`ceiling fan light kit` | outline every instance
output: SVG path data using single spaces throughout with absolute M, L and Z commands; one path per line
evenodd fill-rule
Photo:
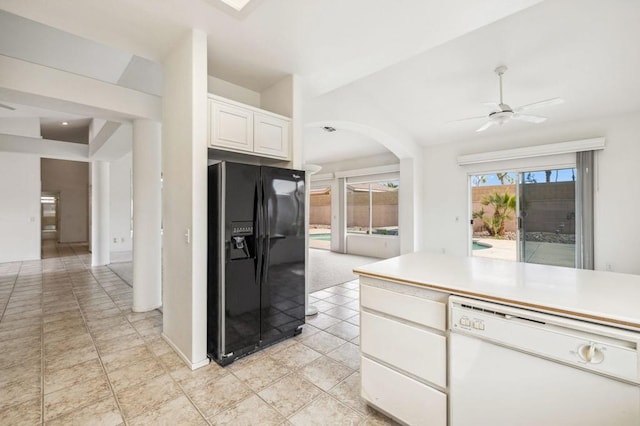
M 552 106 L 565 102 L 560 98 L 553 98 L 525 105 L 515 108 L 511 108 L 508 104 L 504 103 L 503 96 L 503 90 L 502 77 L 508 68 L 502 64 L 494 70 L 499 79 L 499 103 L 484 103 L 495 109 L 489 113 L 487 122 L 476 130 L 476 132 L 481 132 L 494 125 L 503 125 L 511 120 L 516 120 L 528 122 L 536 124 L 544 122 L 547 118 L 545 117 L 527 114 L 523 114 L 523 112 L 537 108 Z M 458 121 L 481 118 L 486 118 L 482 116 L 480 117 L 472 117 L 463 119 Z

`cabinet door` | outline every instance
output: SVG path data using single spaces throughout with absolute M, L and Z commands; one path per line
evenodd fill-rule
M 254 147 L 253 142 L 254 137 L 253 130 L 253 111 L 215 101 L 210 101 L 211 110 L 210 125 L 210 146 L 239 151 L 252 152 Z
M 260 154 L 287 159 L 289 158 L 290 140 L 290 121 L 259 113 L 254 113 L 254 152 Z

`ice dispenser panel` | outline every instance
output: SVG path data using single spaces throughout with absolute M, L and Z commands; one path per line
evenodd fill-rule
M 255 246 L 254 227 L 253 222 L 231 222 L 231 231 L 229 249 L 229 259 L 232 260 L 255 258 Z

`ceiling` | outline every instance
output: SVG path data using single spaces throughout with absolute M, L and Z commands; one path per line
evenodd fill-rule
M 33 42 L 33 35 L 19 37 L 20 43 L 7 46 L 7 37 L 0 37 L 0 53 L 12 48 L 15 55 L 41 55 L 26 60 L 39 61 L 44 57 L 61 67 L 75 67 L 76 72 L 101 72 L 103 78 L 128 87 L 139 85 L 190 27 L 204 30 L 208 35 L 208 73 L 258 92 L 289 74 L 298 74 L 305 85 L 307 102 L 340 94 L 337 99 L 366 95 L 367 102 L 419 144 L 426 145 L 528 132 L 531 126 L 547 126 L 640 110 L 640 50 L 636 46 L 640 36 L 640 2 L 633 0 L 489 0 L 481 2 L 474 0 L 403 0 L 372 8 L 371 0 L 262 0 L 252 2 L 245 13 L 230 13 L 215 0 L 57 0 L 2 0 L 0 8 L 65 32 L 48 34 L 64 40 L 64 49 L 53 53 L 55 45 L 48 45 L 46 53 Z M 513 107 L 559 96 L 566 103 L 534 112 L 550 118 L 542 125 L 514 122 L 479 133 L 474 132 L 484 121 L 451 122 L 461 118 L 490 113 L 482 102 L 498 100 L 498 82 L 493 70 L 502 63 L 510 68 L 504 76 L 504 101 Z M 330 134 L 306 128 L 305 139 L 307 161 L 320 162 L 385 151 L 381 144 L 350 132 Z M 82 61 L 99 51 L 104 54 L 92 65 Z M 24 36 L 25 22 L 11 29 Z M 131 64 L 137 61 L 147 66 L 146 71 Z M 9 26 L 0 25 L 0 34 Z

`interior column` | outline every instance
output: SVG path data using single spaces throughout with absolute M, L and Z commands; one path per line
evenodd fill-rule
M 155 309 L 162 306 L 161 260 L 161 127 L 160 123 L 149 120 L 140 119 L 134 121 L 133 126 L 133 278 L 133 304 L 132 311 L 137 312 L 143 312 Z
M 91 163 L 91 240 L 92 266 L 98 266 L 110 264 L 109 227 L 109 162 L 95 161 Z

